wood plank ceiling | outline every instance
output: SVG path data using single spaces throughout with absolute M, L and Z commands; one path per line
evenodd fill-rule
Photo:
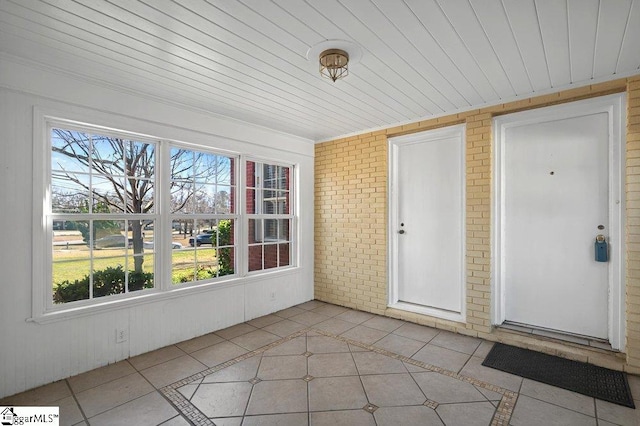
M 20 58 L 112 86 L 238 119 L 318 141 L 374 129 L 444 115 L 557 90 L 640 73 L 640 0 L 99 0 L 0 0 L 0 55 Z M 319 77 L 317 58 L 306 59 L 309 48 L 330 38 L 354 42 L 362 51 L 361 61 L 351 67 L 349 77 L 335 83 Z

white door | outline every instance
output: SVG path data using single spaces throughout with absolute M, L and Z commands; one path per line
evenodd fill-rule
M 458 320 L 463 319 L 464 289 L 464 251 L 463 247 L 464 227 L 464 125 L 391 139 L 392 188 L 390 234 L 392 263 L 394 272 L 391 278 L 390 305 L 397 308 Z
M 612 179 L 619 172 L 613 140 L 611 111 L 596 108 L 593 112 L 554 114 L 536 118 L 541 112 L 519 115 L 520 121 L 514 121 L 502 128 L 499 138 L 501 159 L 500 194 L 500 279 L 502 283 L 504 303 L 503 320 L 575 334 L 605 339 L 610 337 L 610 300 L 611 280 L 615 275 L 611 269 L 619 260 L 620 235 L 617 213 L 620 203 L 616 186 Z M 599 233 L 612 242 L 609 262 L 596 262 L 594 240 Z

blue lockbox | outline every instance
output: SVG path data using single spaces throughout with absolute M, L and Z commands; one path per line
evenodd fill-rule
M 608 243 L 603 235 L 597 235 L 595 242 L 595 261 L 600 262 L 608 262 Z

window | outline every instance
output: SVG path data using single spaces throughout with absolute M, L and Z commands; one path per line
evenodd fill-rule
M 49 216 L 54 230 L 52 237 L 52 264 L 53 302 L 57 304 L 143 290 L 155 287 L 154 254 L 146 252 L 145 247 L 148 243 L 144 230 L 154 228 L 156 221 L 156 143 L 134 140 L 123 137 L 54 127 L 50 131 L 51 149 L 51 211 Z
M 171 200 L 172 238 L 175 238 L 175 231 L 189 238 L 182 238 L 183 242 L 188 242 L 189 250 L 174 251 L 172 258 L 172 284 L 205 280 L 231 274 L 235 272 L 235 226 L 236 220 L 234 203 L 235 199 L 235 158 L 202 151 L 195 151 L 172 147 L 170 160 L 171 180 L 170 186 Z
M 247 183 L 246 200 L 249 234 L 248 271 L 258 271 L 286 266 L 291 264 L 291 232 L 294 217 L 291 213 L 291 167 L 279 165 L 248 161 L 246 168 Z
M 45 177 L 48 185 L 45 207 L 45 223 L 50 250 L 44 266 L 47 278 L 46 296 L 48 309 L 59 309 L 69 303 L 91 305 L 106 299 L 125 298 L 133 294 L 168 291 L 181 286 L 206 283 L 243 276 L 250 272 L 292 266 L 291 238 L 295 218 L 291 206 L 292 166 L 246 161 L 239 155 L 223 154 L 208 148 L 201 148 L 63 121 L 49 122 L 47 133 L 49 145 L 50 167 Z M 238 176 L 245 176 L 242 188 L 238 188 Z M 246 204 L 241 214 L 237 204 Z M 238 193 L 247 195 L 239 200 Z

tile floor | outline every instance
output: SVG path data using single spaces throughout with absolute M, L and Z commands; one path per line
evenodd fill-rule
M 598 425 L 640 425 L 640 412 L 484 367 L 480 363 L 493 344 L 482 340 L 315 301 L 311 301 L 279 312 L 6 398 L 0 405 L 55 405 L 60 407 L 61 424 L 68 425 L 281 425 Z M 640 399 L 640 377 L 629 376 L 633 396 Z

